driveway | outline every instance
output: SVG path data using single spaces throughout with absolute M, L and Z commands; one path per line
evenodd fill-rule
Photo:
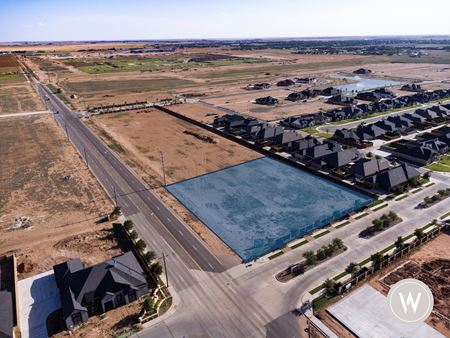
M 22 334 L 21 338 L 48 338 L 46 324 L 47 317 L 53 312 L 61 307 L 59 292 L 56 283 L 53 270 L 51 270 L 23 280 L 18 282 L 20 321 L 20 329 Z

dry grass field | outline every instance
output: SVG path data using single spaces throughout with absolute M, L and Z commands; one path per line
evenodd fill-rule
M 51 269 L 55 262 L 61 262 L 72 257 L 81 257 L 92 263 L 108 256 L 115 251 L 115 244 L 108 240 L 107 229 L 111 227 L 108 223 L 96 224 L 102 213 L 110 212 L 112 206 L 106 195 L 83 163 L 81 158 L 49 114 L 0 119 L 0 132 L 2 136 L 0 147 L 0 253 L 15 252 L 19 257 L 20 272 L 25 276 L 34 274 Z M 22 216 L 29 217 L 32 223 L 24 227 L 14 227 L 15 219 Z M 72 241 L 81 245 L 71 245 Z
M 11 55 L 0 56 L 0 114 L 5 113 L 27 112 L 32 111 L 43 110 L 44 107 L 31 86 L 27 81 L 20 68 L 16 58 Z
M 168 193 L 161 186 L 163 182 L 163 175 L 161 159 L 161 151 L 163 153 L 167 185 L 200 175 L 260 157 L 258 153 L 249 150 L 233 142 L 194 126 L 155 109 L 151 109 L 146 111 L 103 115 L 91 118 L 87 123 L 122 159 L 136 171 L 144 180 L 209 246 L 215 253 L 223 259 L 239 262 L 237 258 L 225 244 L 218 238 L 203 224 L 191 214 Z M 200 139 L 204 137 L 210 137 L 213 143 Z

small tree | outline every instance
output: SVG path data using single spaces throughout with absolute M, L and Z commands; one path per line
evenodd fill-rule
M 429 171 L 423 174 L 423 178 L 428 181 L 431 177 L 431 171 Z
M 143 306 L 143 307 L 146 312 L 150 312 L 151 311 L 154 309 L 154 301 L 153 297 L 149 296 L 148 295 L 144 301 Z
M 134 225 L 133 221 L 131 220 L 126 220 L 123 225 L 125 230 L 128 232 L 129 232 L 133 229 Z
M 134 230 L 132 230 L 129 235 L 132 240 L 136 240 L 138 237 L 138 235 L 136 231 Z
M 380 264 L 383 259 L 383 254 L 380 252 L 376 252 L 376 253 L 371 255 L 371 261 L 375 264 Z
M 425 234 L 424 233 L 423 229 L 419 228 L 417 228 L 416 230 L 415 228 L 414 235 L 419 239 L 423 238 Z
M 332 244 L 336 249 L 340 249 L 343 248 L 344 245 L 343 242 L 340 238 L 335 238 L 334 240 L 333 238 Z
M 316 263 L 317 259 L 317 258 L 314 252 L 312 251 L 305 251 L 307 252 L 303 253 L 303 257 L 306 258 L 307 264 L 308 265 L 314 265 Z
M 398 219 L 398 215 L 393 211 L 390 211 L 388 214 L 388 218 L 392 221 L 396 221 Z
M 399 236 L 395 242 L 394 244 L 397 249 L 399 250 L 403 248 L 404 244 L 404 240 L 402 236 Z
M 151 263 L 156 257 L 156 255 L 154 251 L 147 251 L 143 256 L 145 260 L 147 263 Z
M 354 262 L 350 262 L 345 271 L 348 273 L 353 275 L 354 274 L 359 270 L 359 266 L 358 264 Z
M 318 260 L 321 261 L 319 260 L 324 260 L 326 257 L 326 253 L 323 247 L 319 249 L 318 248 L 316 255 Z
M 141 239 L 139 239 L 136 244 L 136 247 L 139 252 L 143 252 L 144 251 L 146 247 L 146 242 Z
M 163 270 L 161 264 L 158 262 L 156 262 L 151 265 L 150 269 L 153 275 L 158 276 L 160 276 Z
M 326 290 L 326 292 L 330 295 L 334 294 L 335 290 L 336 281 L 330 279 L 326 279 L 324 282 L 324 286 Z

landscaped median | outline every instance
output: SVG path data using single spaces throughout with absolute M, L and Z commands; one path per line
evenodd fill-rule
M 326 281 L 308 292 L 312 295 L 321 294 L 313 300 L 313 309 L 316 312 L 323 308 L 332 300 L 359 282 L 364 280 L 374 273 L 387 267 L 394 262 L 408 254 L 413 250 L 435 237 L 444 229 L 444 226 L 439 224 L 436 220 L 426 225 L 421 228 L 417 228 L 414 232 L 404 237 L 398 237 L 395 242 L 382 250 L 375 253 L 358 263 L 350 262 L 346 269 L 341 273 Z
M 156 254 L 153 250 L 148 250 L 145 241 L 139 238 L 138 234 L 134 228 L 134 223 L 130 220 L 126 220 L 123 224 L 122 228 L 133 247 L 135 255 L 136 255 L 145 269 L 144 270 L 148 276 L 147 281 L 155 286 L 152 292 L 147 295 L 143 303 L 142 310 L 139 317 L 139 321 L 141 324 L 149 321 L 165 313 L 170 307 L 172 303 L 172 297 L 168 289 L 164 284 L 160 277 L 163 271 L 161 264 L 157 260 Z
M 374 236 L 380 232 L 381 232 L 401 222 L 402 220 L 395 212 L 391 211 L 390 213 L 384 214 L 379 218 L 372 221 L 373 225 L 368 227 L 362 231 L 360 232 L 359 236 L 363 238 L 369 238 Z
M 315 252 L 311 251 L 307 251 L 303 253 L 304 260 L 296 264 L 291 265 L 276 275 L 276 279 L 281 282 L 286 282 L 310 269 L 315 266 L 322 263 L 327 260 L 340 254 L 347 249 L 341 239 L 335 237 L 330 244 L 323 246 Z
M 439 190 L 435 195 L 425 197 L 423 202 L 422 202 L 417 206 L 420 208 L 428 208 L 432 206 L 449 197 L 450 197 L 450 188 L 446 188 L 448 189 Z

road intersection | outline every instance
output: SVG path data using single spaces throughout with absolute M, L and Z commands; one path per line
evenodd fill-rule
M 133 220 L 140 235 L 155 252 L 167 254 L 169 287 L 176 300 L 174 309 L 163 318 L 146 324 L 144 330 L 138 333 L 137 337 L 282 337 L 302 337 L 303 331 L 298 318 L 291 313 L 302 303 L 303 296 L 313 287 L 343 271 L 350 261 L 358 262 L 393 243 L 397 237 L 406 235 L 449 211 L 447 203 L 441 202 L 424 211 L 414 208 L 423 198 L 449 186 L 450 178 L 443 174 L 433 174 L 434 185 L 398 201 L 390 201 L 388 206 L 361 219 L 355 220 L 345 227 L 333 230 L 330 234 L 314 240 L 273 260 L 262 259 L 250 265 L 227 266 L 211 253 L 201 239 L 152 193 L 144 183 L 98 138 L 83 123 L 80 118 L 66 106 L 43 85 L 37 83 L 37 90 L 50 110 L 59 112 L 55 118 L 74 144 L 110 197 L 120 205 L 126 217 Z M 302 260 L 302 253 L 308 250 L 316 250 L 336 237 L 340 237 L 348 248 L 346 252 L 329 260 L 286 283 L 280 283 L 275 280 L 274 275 L 287 266 Z M 372 220 L 389 211 L 395 211 L 404 221 L 369 240 L 358 237 L 358 233 L 370 224 Z

